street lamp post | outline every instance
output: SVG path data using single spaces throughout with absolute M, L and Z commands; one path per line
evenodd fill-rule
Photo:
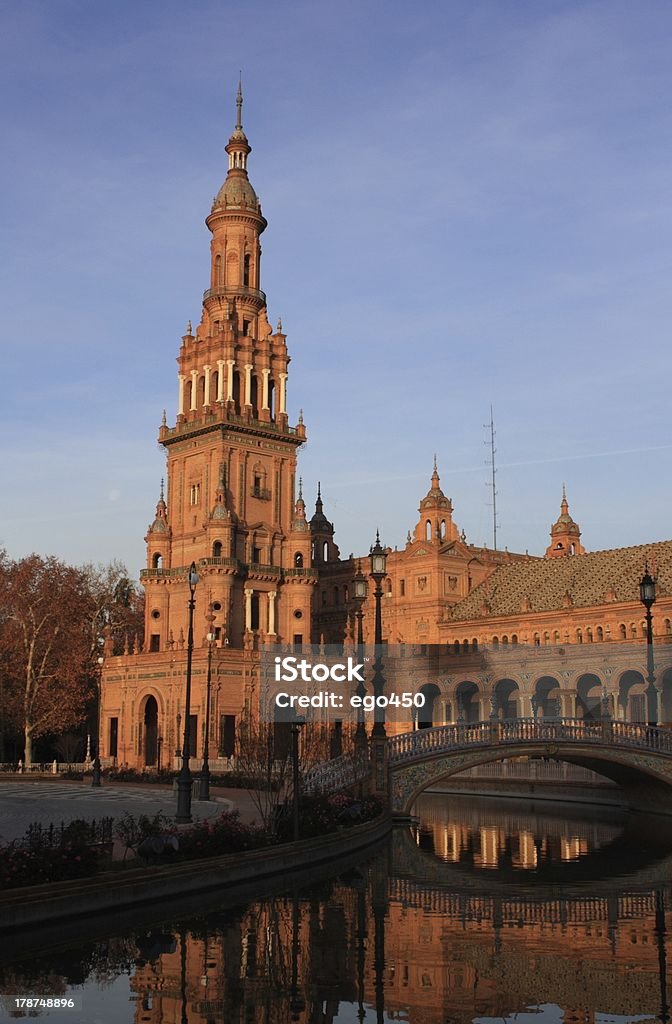
M 363 605 L 367 595 L 367 580 L 361 570 L 361 563 L 359 563 L 357 573 L 354 578 L 354 596 L 357 606 L 356 616 L 357 620 L 357 659 L 360 664 L 363 660 Z M 365 715 L 362 700 L 366 693 L 364 682 L 359 677 L 355 692 L 360 701 L 357 710 L 357 722 L 355 734 L 355 752 L 358 758 L 366 756 L 367 752 L 367 737 L 365 721 Z
M 188 580 L 190 596 L 188 604 L 189 611 L 187 653 L 186 689 L 185 696 L 184 728 L 182 750 L 182 764 L 177 781 L 177 804 L 176 823 L 185 824 L 192 822 L 191 810 L 192 780 L 189 763 L 190 755 L 190 711 L 193 644 L 193 624 L 195 605 L 195 590 L 199 580 L 195 563 L 192 561 L 189 571 Z
M 97 676 L 96 724 L 96 747 L 92 775 L 92 788 L 98 788 L 101 786 L 101 781 L 100 740 L 101 695 L 102 681 L 102 671 L 104 662 L 104 658 L 101 654 L 97 660 L 98 667 Z
M 652 614 L 651 609 L 656 600 L 656 581 L 649 572 L 648 565 L 645 565 L 645 571 L 639 585 L 640 599 L 646 610 L 647 644 L 647 718 L 649 726 L 656 726 L 660 720 L 658 702 L 658 692 L 655 685 Z
M 374 592 L 375 604 L 375 635 L 374 639 L 375 655 L 373 683 L 374 695 L 376 699 L 372 737 L 385 737 L 385 713 L 384 708 L 378 706 L 378 697 L 382 697 L 385 682 L 382 670 L 382 610 L 381 606 L 382 594 L 382 581 L 386 575 L 386 552 L 380 543 L 379 534 L 377 530 L 376 543 L 370 550 L 371 576 L 375 580 L 376 587 Z
M 210 797 L 209 743 L 210 723 L 212 654 L 215 637 L 213 624 L 216 617 L 212 611 L 206 618 L 209 623 L 209 627 L 207 635 L 208 649 L 206 692 L 205 733 L 203 751 L 203 761 L 201 773 L 201 779 L 200 796 L 201 800 L 209 801 Z

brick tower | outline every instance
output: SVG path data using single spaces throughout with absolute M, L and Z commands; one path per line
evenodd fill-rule
M 255 708 L 257 649 L 262 644 L 310 642 L 314 588 L 319 574 L 312 568 L 314 547 L 301 493 L 295 501 L 297 449 L 307 440 L 302 418 L 291 427 L 287 411 L 288 352 L 281 322 L 272 330 L 261 285 L 261 235 L 267 225 L 246 168 L 251 148 L 242 126 L 242 89 L 238 87 L 236 124 L 227 144 L 228 172 L 205 221 L 211 233 L 209 286 L 204 293 L 201 320 L 194 332 L 189 322 L 178 353 L 178 402 L 174 426 L 164 417 L 158 436 L 167 456 L 167 488 L 162 487 L 154 519 L 146 532 L 147 562 L 140 578 L 146 593 L 145 642 L 141 651 L 134 642 L 118 657 L 108 637 L 102 689 L 101 750 L 105 760 L 139 767 L 170 764 L 179 751 L 183 712 L 190 566 L 194 561 L 200 579 L 195 590 L 193 684 L 190 712 L 192 758 L 201 757 L 205 722 L 208 631 L 214 632 L 210 747 L 214 755 L 231 756 L 238 716 Z

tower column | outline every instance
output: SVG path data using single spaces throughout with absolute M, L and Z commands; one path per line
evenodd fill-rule
M 211 374 L 211 365 L 205 365 L 204 368 L 205 377 L 204 396 L 204 406 L 210 406 L 210 396 Z
M 197 408 L 197 394 L 198 370 L 191 370 L 192 385 L 191 398 L 190 410 L 194 412 Z
M 263 378 L 262 385 L 262 410 L 269 410 L 269 384 L 270 368 L 263 368 L 262 371 Z
M 234 360 L 230 359 L 227 362 L 228 373 L 227 371 L 227 401 L 233 401 L 233 392 L 234 370 Z
M 216 401 L 220 403 L 223 399 L 224 369 L 225 361 L 221 359 L 217 360 L 218 371 L 217 390 Z
M 245 631 L 251 631 L 252 627 L 252 606 L 253 590 L 251 589 L 245 588 L 244 594 L 245 594 Z
M 245 372 L 245 379 L 244 388 L 245 392 L 244 403 L 247 406 L 252 405 L 251 398 L 252 370 L 253 368 L 252 364 L 245 364 L 244 368 Z
M 268 594 L 268 633 L 271 635 L 275 635 L 276 631 L 275 626 L 275 607 L 276 591 L 270 591 Z
M 286 414 L 286 387 L 288 374 L 285 372 L 279 374 L 279 383 L 278 410 L 279 414 Z
M 186 374 L 178 374 L 178 415 L 184 415 L 184 400 L 185 396 L 184 391 L 186 378 Z

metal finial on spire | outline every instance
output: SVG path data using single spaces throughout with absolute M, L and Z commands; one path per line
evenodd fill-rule
M 239 81 L 236 99 L 237 115 L 236 126 L 235 124 L 236 129 L 242 129 L 242 106 L 243 102 L 242 85 L 242 70 L 239 74 Z
M 160 486 L 160 502 L 164 502 L 164 479 L 162 476 Z
M 299 480 L 299 491 L 298 500 L 302 501 L 303 499 L 302 486 L 302 478 L 300 475 Z
M 282 323 L 282 321 L 280 317 L 278 317 L 276 331 L 278 334 L 282 333 L 283 328 Z
M 566 502 L 566 486 L 564 482 L 563 481 L 562 488 L 562 500 Z
M 192 324 L 190 318 L 187 323 L 187 330 L 186 332 L 188 336 L 192 336 Z
M 376 543 L 380 545 L 379 529 L 377 529 L 376 534 Z
M 319 481 L 318 480 L 317 497 L 318 501 L 321 500 L 321 482 Z
M 304 422 L 303 417 L 303 410 L 302 407 L 299 411 L 298 423 L 302 426 Z
M 438 472 L 437 463 L 437 456 L 435 452 L 434 454 L 433 467 L 434 474 Z
M 162 419 L 162 426 L 166 427 L 167 423 L 166 410 L 164 409 L 163 408 Z

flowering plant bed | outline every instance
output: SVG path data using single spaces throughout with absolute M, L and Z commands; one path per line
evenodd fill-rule
M 126 850 L 138 850 L 148 862 L 174 863 L 268 848 L 290 841 L 292 837 L 291 816 L 286 813 L 280 816 L 275 834 L 271 835 L 262 828 L 242 823 L 237 811 L 228 811 L 215 818 L 198 822 L 187 828 L 178 828 L 162 815 L 134 817 L 126 813 L 110 830 Z M 76 821 L 61 829 L 32 826 L 23 839 L 0 848 L 0 891 L 46 883 L 90 877 L 100 870 L 112 868 L 109 844 L 91 841 L 97 834 L 87 822 Z M 307 839 L 329 834 L 376 818 L 381 812 L 381 802 L 372 796 L 359 801 L 347 794 L 301 798 L 300 839 Z M 160 838 L 169 839 L 175 836 L 176 842 L 165 842 L 154 847 L 147 840 Z

